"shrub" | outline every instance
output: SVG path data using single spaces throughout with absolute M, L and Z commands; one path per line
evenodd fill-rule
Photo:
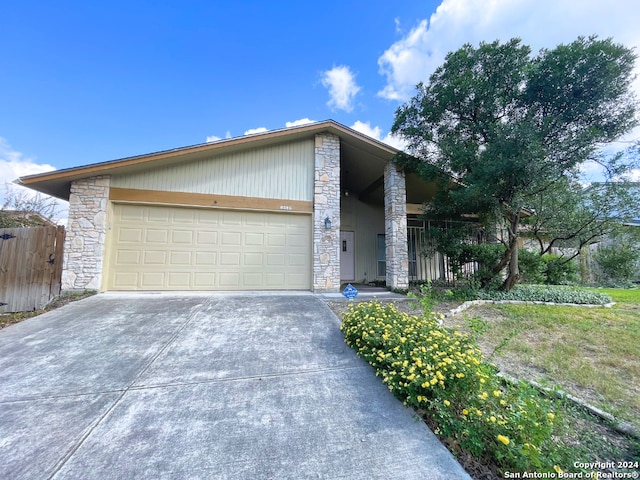
M 545 276 L 544 283 L 550 285 L 559 285 L 575 283 L 578 278 L 578 264 L 573 260 L 567 262 L 564 258 L 553 254 L 544 254 L 541 258 L 545 265 L 544 274 Z
M 424 297 L 428 297 L 432 303 L 434 305 L 442 301 L 465 301 L 478 299 L 478 289 L 474 287 L 468 282 L 459 282 L 455 288 L 451 288 L 450 283 L 431 280 L 422 280 L 420 281 L 410 281 L 410 287 L 409 297 L 417 298 L 421 303 Z
M 474 244 L 472 245 L 466 245 L 466 250 L 468 251 L 469 261 L 477 262 L 478 268 L 477 270 L 472 277 L 484 285 L 489 284 L 491 280 L 496 279 L 497 275 L 491 271 L 500 261 L 505 252 L 505 246 L 501 244 Z
M 545 267 L 542 257 L 539 253 L 525 249 L 521 249 L 519 252 L 518 264 L 522 283 L 539 284 L 545 283 L 545 277 L 544 273 Z
M 556 285 L 569 284 L 577 281 L 577 266 L 575 261 L 566 262 L 562 257 L 552 254 L 539 255 L 539 253 L 524 249 L 519 251 L 519 266 L 522 283 Z
M 458 445 L 478 458 L 491 457 L 504 470 L 528 471 L 553 468 L 554 448 L 552 437 L 555 415 L 549 402 L 535 391 L 523 385 L 503 385 L 494 366 L 484 361 L 482 354 L 468 336 L 438 326 L 438 316 L 432 312 L 419 317 L 400 312 L 392 305 L 384 306 L 374 301 L 350 306 L 343 318 L 342 328 L 346 342 L 371 364 L 392 393 L 406 404 L 427 411 L 437 426 L 434 431 L 450 445 Z
M 603 305 L 611 302 L 611 298 L 607 295 L 577 287 L 559 286 L 523 285 L 517 285 L 509 292 L 490 290 L 484 290 L 478 291 L 478 299 L 491 300 L 505 300 L 534 301 L 560 303 L 584 304 Z
M 611 245 L 599 247 L 595 255 L 595 259 L 597 263 L 597 276 L 600 283 L 613 285 L 630 283 L 640 267 L 640 249 L 629 243 L 623 243 L 619 245 Z

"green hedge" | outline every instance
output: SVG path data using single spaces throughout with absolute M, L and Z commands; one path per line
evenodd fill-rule
M 376 373 L 394 394 L 406 404 L 426 410 L 437 425 L 435 432 L 450 445 L 456 445 L 478 458 L 492 458 L 503 471 L 553 471 L 555 453 L 552 439 L 555 417 L 551 403 L 537 392 L 524 384 L 516 386 L 503 384 L 494 366 L 484 361 L 482 354 L 468 336 L 451 332 L 438 325 L 436 314 L 419 317 L 400 312 L 392 305 L 384 305 L 374 301 L 350 306 L 343 318 L 342 329 L 347 343 L 375 368 Z
M 607 295 L 577 287 L 557 286 L 525 285 L 518 285 L 508 292 L 493 290 L 477 290 L 477 298 L 487 300 L 506 300 L 535 301 L 559 303 L 588 304 L 599 305 L 603 305 L 611 302 L 611 298 Z

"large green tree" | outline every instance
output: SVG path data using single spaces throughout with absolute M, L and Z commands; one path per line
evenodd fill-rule
M 435 71 L 427 84 L 418 84 L 416 95 L 397 110 L 392 132 L 402 136 L 408 143 L 407 153 L 396 156 L 396 164 L 429 180 L 439 180 L 441 188 L 426 212 L 431 218 L 463 218 L 473 215 L 486 225 L 501 224 L 505 232 L 505 253 L 491 270 L 494 275 L 508 268 L 502 288 L 509 290 L 519 279 L 517 241 L 522 232 L 523 218 L 536 198 L 555 188 L 567 178 L 578 178 L 580 166 L 590 160 L 608 163 L 599 153 L 603 147 L 637 126 L 636 101 L 630 89 L 636 55 L 632 50 L 609 39 L 580 37 L 572 43 L 542 50 L 536 55 L 517 38 L 506 42 L 481 43 L 477 48 L 468 44 L 446 56 L 445 63 Z
M 593 183 L 587 189 L 579 182 L 570 178 L 564 178 L 551 188 L 531 200 L 529 206 L 535 214 L 524 220 L 526 227 L 525 235 L 534 242 L 540 255 L 551 253 L 555 247 L 565 248 L 569 252 L 561 262 L 568 262 L 578 254 L 583 247 L 598 242 L 607 237 L 615 236 L 625 223 L 629 222 L 640 213 L 640 184 L 620 179 L 602 183 Z

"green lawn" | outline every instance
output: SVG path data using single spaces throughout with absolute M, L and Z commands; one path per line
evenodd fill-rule
M 633 289 L 592 289 L 595 291 L 609 295 L 615 302 L 619 302 L 623 303 L 630 304 L 640 305 L 640 288 Z
M 481 315 L 488 323 L 487 327 L 478 338 L 483 350 L 503 370 L 521 378 L 529 378 L 550 387 L 557 387 L 572 394 L 585 399 L 590 403 L 640 428 L 640 290 L 598 289 L 612 297 L 616 304 L 613 308 L 589 308 L 534 305 L 498 305 L 469 311 L 469 315 Z

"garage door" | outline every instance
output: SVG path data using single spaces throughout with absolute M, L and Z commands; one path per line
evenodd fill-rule
M 114 204 L 112 225 L 108 244 L 106 282 L 106 290 L 253 290 L 310 289 L 311 277 L 311 215 L 222 210 Z

